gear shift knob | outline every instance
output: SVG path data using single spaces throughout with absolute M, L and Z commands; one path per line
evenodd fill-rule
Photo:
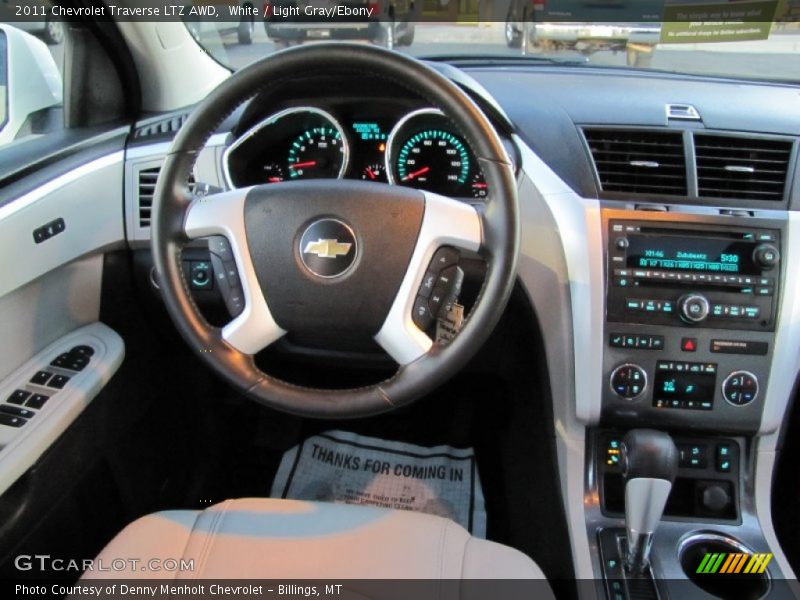
M 662 516 L 678 467 L 678 451 L 670 436 L 666 433 L 647 429 L 630 430 L 624 437 L 621 448 L 621 464 L 625 481 L 625 513 L 627 540 L 626 566 L 630 572 L 639 573 L 647 566 L 653 534 Z

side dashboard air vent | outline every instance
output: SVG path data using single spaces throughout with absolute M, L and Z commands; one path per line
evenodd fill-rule
M 617 192 L 634 194 L 687 195 L 687 185 L 686 166 L 682 133 L 665 131 L 592 128 L 585 128 L 583 132 L 593 158 L 602 190 L 606 192 Z
M 149 227 L 151 222 L 151 215 L 153 199 L 156 185 L 160 170 L 160 167 L 144 168 L 138 172 L 138 209 L 139 225 L 142 227 Z M 188 182 L 190 191 L 194 189 L 195 181 L 194 176 L 190 175 Z
M 138 141 L 148 137 L 174 135 L 189 117 L 188 113 L 167 118 L 138 127 L 134 131 L 134 139 Z
M 698 191 L 700 197 L 725 198 L 770 201 L 782 201 L 785 196 L 787 177 L 793 146 L 792 141 L 731 136 L 695 134 L 694 138 L 698 179 Z

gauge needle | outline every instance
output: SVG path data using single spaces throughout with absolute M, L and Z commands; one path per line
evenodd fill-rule
M 370 166 L 366 168 L 366 173 L 370 179 L 375 180 L 377 176 Z
M 317 162 L 318 161 L 312 160 L 308 161 L 299 163 L 290 164 L 289 167 L 291 169 L 297 169 L 316 166 Z
M 488 187 L 486 183 L 473 183 L 472 186 L 473 188 L 480 189 L 484 189 Z
M 430 171 L 430 167 L 427 166 L 406 175 L 402 180 L 405 181 L 413 179 Z
M 275 176 L 271 177 L 269 177 L 268 180 L 269 183 L 274 183 L 281 182 L 282 180 L 282 178 Z

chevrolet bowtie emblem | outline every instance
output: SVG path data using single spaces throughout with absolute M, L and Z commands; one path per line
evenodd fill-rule
M 352 243 L 341 243 L 335 239 L 319 239 L 316 241 L 309 241 L 302 253 L 307 254 L 313 254 L 321 258 L 329 258 L 334 259 L 338 257 L 347 255 L 352 247 Z

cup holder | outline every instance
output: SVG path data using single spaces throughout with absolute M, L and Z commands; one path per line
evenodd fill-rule
M 767 572 L 746 574 L 741 572 L 728 574 L 720 573 L 697 573 L 699 568 L 707 554 L 733 554 L 737 553 L 752 554 L 751 550 L 732 538 L 714 533 L 698 533 L 687 538 L 681 545 L 679 551 L 680 564 L 687 578 L 695 585 L 711 595 L 728 600 L 757 600 L 766 595 L 771 585 Z M 726 557 L 719 566 L 720 570 L 725 563 Z

